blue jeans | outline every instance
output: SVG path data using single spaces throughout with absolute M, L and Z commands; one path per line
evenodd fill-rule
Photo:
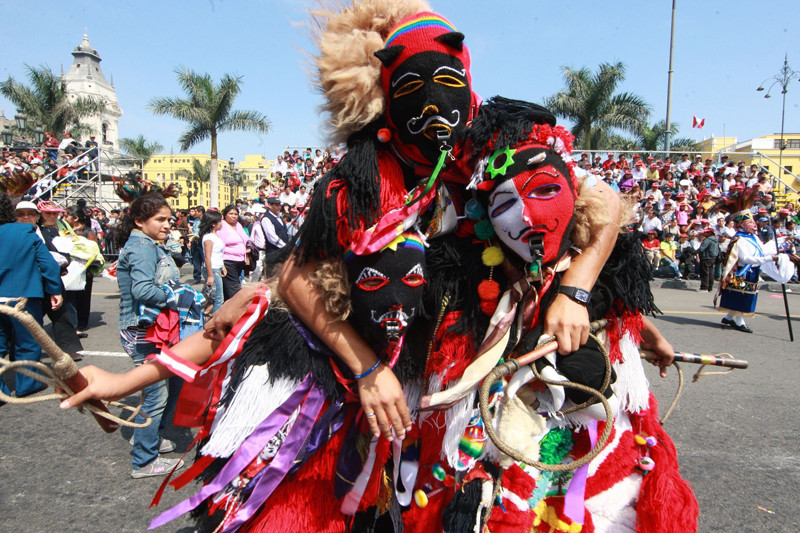
M 132 469 L 138 469 L 144 467 L 157 458 L 160 442 L 160 433 L 171 420 L 182 382 L 180 378 L 175 377 L 167 380 L 160 381 L 144 388 L 145 397 L 142 409 L 152 420 L 148 427 L 134 429 L 134 437 L 132 453 Z M 123 338 L 121 340 L 124 349 L 132 359 L 135 366 L 139 366 L 145 363 L 145 359 L 148 355 L 159 352 L 154 343 L 136 344 Z M 140 423 L 145 421 L 144 417 L 137 415 L 135 422 Z
M 17 320 L 6 315 L 0 314 L 0 355 L 4 356 L 13 353 L 13 361 L 40 361 L 42 351 L 40 346 L 27 329 Z M 43 383 L 20 373 L 15 373 L 15 390 L 18 397 L 24 396 L 46 387 Z M 41 298 L 28 298 L 25 310 L 32 315 L 41 326 L 43 318 Z M 0 388 L 6 395 L 11 395 L 10 390 L 0 378 Z M 16 305 L 16 301 L 11 301 L 10 305 Z M 34 372 L 38 372 L 33 369 L 28 369 Z M 14 345 L 10 346 L 11 341 Z
M 196 238 L 191 242 L 190 251 L 193 268 L 193 281 L 196 283 L 202 283 L 203 254 L 203 251 L 200 243 L 200 239 Z
M 214 279 L 215 295 L 212 313 L 217 311 L 224 301 L 223 284 L 222 278 L 221 269 L 212 269 Z

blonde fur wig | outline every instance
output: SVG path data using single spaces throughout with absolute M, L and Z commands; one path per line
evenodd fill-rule
M 380 79 L 380 61 L 374 56 L 374 52 L 384 47 L 384 42 L 390 31 L 400 20 L 417 12 L 431 10 L 426 0 L 384 0 L 334 1 L 319 0 L 317 9 L 310 12 L 312 37 L 319 51 L 314 57 L 313 82 L 316 88 L 326 98 L 321 110 L 330 115 L 326 132 L 333 143 L 341 142 L 383 114 L 385 105 Z
M 581 249 L 586 248 L 591 240 L 592 235 L 596 235 L 603 227 L 611 222 L 604 198 L 594 187 L 586 186 L 581 181 L 579 189 L 579 193 L 575 200 L 574 211 L 574 224 L 571 235 L 573 245 Z

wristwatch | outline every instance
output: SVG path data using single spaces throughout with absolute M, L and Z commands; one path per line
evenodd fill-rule
M 561 285 L 558 291 L 560 294 L 564 294 L 573 300 L 585 306 L 590 302 L 591 298 L 591 293 L 583 289 L 577 287 L 567 286 Z

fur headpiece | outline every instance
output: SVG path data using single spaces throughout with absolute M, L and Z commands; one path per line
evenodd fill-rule
M 327 132 L 333 142 L 344 142 L 350 135 L 383 115 L 385 108 L 385 101 L 380 79 L 381 63 L 373 53 L 384 48 L 384 42 L 399 21 L 416 13 L 429 10 L 431 6 L 424 0 L 361 0 L 354 2 L 344 2 L 330 3 L 311 13 L 313 28 L 313 37 L 319 50 L 314 58 L 315 67 L 314 82 L 318 90 L 326 98 L 322 110 L 330 115 Z
M 714 205 L 708 209 L 708 214 L 724 209 L 730 213 L 734 221 L 738 224 L 747 219 L 753 218 L 750 208 L 755 203 L 759 196 L 760 190 L 758 186 L 747 189 L 742 186 L 734 186 L 731 190 L 727 198 L 723 197 L 716 201 Z

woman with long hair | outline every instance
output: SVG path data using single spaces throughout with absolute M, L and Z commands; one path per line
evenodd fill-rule
M 84 287 L 81 291 L 75 291 L 75 305 L 77 312 L 77 333 L 80 339 L 87 337 L 86 329 L 88 329 L 91 310 L 91 298 L 93 283 L 93 275 L 87 268 L 86 275 L 86 283 Z M 64 220 L 68 223 L 75 233 L 88 239 L 99 243 L 98 237 L 91 228 L 91 221 L 89 216 L 85 209 L 80 205 L 75 205 L 67 208 Z
M 201 220 L 199 230 L 199 235 L 202 245 L 206 275 L 206 286 L 216 288 L 213 303 L 212 313 L 216 311 L 222 304 L 224 300 L 223 283 L 223 277 L 227 275 L 227 270 L 224 263 L 223 252 L 225 245 L 217 233 L 222 227 L 222 215 L 216 211 L 207 211 Z
M 223 289 L 224 299 L 228 300 L 241 289 L 240 276 L 246 264 L 246 245 L 248 237 L 239 221 L 239 209 L 234 205 L 229 205 L 222 210 L 222 224 L 217 234 L 224 244 L 223 257 L 226 274 L 223 278 Z
M 179 281 L 179 271 L 167 249 L 162 244 L 169 234 L 171 209 L 163 196 L 156 194 L 146 194 L 131 202 L 129 212 L 122 217 L 116 236 L 118 246 L 122 248 L 118 258 L 117 275 L 120 292 L 120 310 L 119 325 L 122 346 L 137 367 L 144 364 L 148 355 L 159 352 L 156 344 L 146 339 L 146 328 L 139 325 L 140 304 L 150 307 L 163 308 L 167 301 L 167 294 L 162 287 L 168 280 Z M 170 418 L 169 413 L 174 406 L 181 384 L 178 378 L 157 382 L 145 388 L 145 397 L 142 408 L 152 419 L 150 426 L 134 429 L 131 477 L 136 478 L 165 475 L 175 467 L 180 468 L 183 464 L 182 460 L 159 457 L 159 453 L 167 453 L 175 449 L 175 444 L 159 436 Z M 143 422 L 143 418 L 137 416 L 136 422 Z

